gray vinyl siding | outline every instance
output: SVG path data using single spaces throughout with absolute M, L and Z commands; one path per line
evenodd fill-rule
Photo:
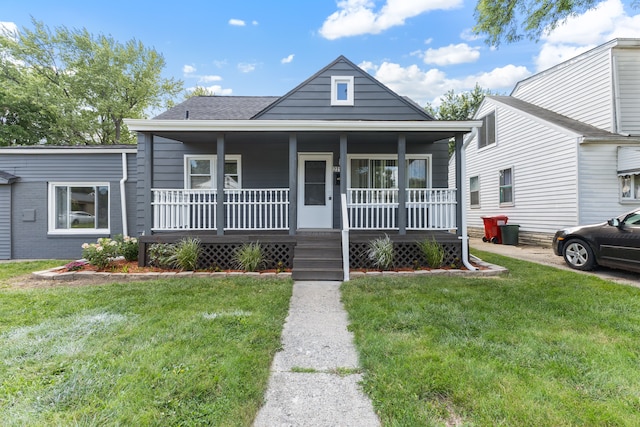
M 353 66 L 345 60 L 339 60 L 327 68 L 323 70 L 282 98 L 256 117 L 260 119 L 298 119 L 327 120 L 429 120 L 421 108 L 394 93 L 382 85 L 361 69 Z M 331 106 L 331 76 L 354 76 L 354 106 Z
M 636 48 L 634 49 L 613 49 L 615 68 L 616 66 L 617 102 L 618 120 L 620 133 L 640 136 L 640 49 Z
M 560 226 L 575 225 L 578 220 L 577 199 L 578 187 L 576 162 L 557 162 L 549 159 L 571 159 L 577 156 L 577 137 L 547 126 L 544 122 L 533 120 L 515 110 L 485 101 L 479 115 L 484 115 L 496 109 L 496 146 L 477 150 L 477 138 L 471 141 L 466 150 L 466 187 L 470 176 L 478 176 L 480 187 L 480 208 L 467 208 L 468 225 L 472 227 L 483 228 L 482 216 L 505 215 L 509 217 L 509 223 L 521 225 L 521 231 L 554 233 Z M 514 202 L 513 206 L 499 206 L 499 170 L 513 168 L 513 180 Z M 465 205 L 469 207 L 469 196 L 467 188 Z
M 532 77 L 519 83 L 511 95 L 515 97 L 574 119 L 611 132 L 615 130 L 613 119 L 614 113 L 611 59 L 609 48 L 600 48 L 578 57 L 574 60 L 566 62 Z
M 6 260 L 11 258 L 11 185 L 0 185 L 0 259 Z
M 4 170 L 21 178 L 11 185 L 13 191 L 11 227 L 12 231 L 12 258 L 19 259 L 50 258 L 55 259 L 76 259 L 81 257 L 81 243 L 94 241 L 99 237 L 111 237 L 122 233 L 120 182 L 122 178 L 122 158 L 120 152 L 112 153 L 78 154 L 71 151 L 58 154 L 8 154 L 0 152 L 0 170 Z M 48 235 L 48 184 L 52 182 L 78 182 L 85 183 L 102 182 L 109 183 L 110 235 L 87 234 L 63 235 Z M 135 205 L 135 154 L 127 154 L 129 179 L 125 186 L 130 213 Z M 129 234 L 137 235 L 133 216 L 129 214 Z M 35 211 L 35 221 L 31 221 L 28 215 L 24 218 L 23 213 Z

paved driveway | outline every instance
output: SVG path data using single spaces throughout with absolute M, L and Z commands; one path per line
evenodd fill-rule
M 587 274 L 595 275 L 604 279 L 623 284 L 640 287 L 640 274 L 601 267 L 592 272 L 582 272 L 572 269 L 566 265 L 562 257 L 555 256 L 551 247 L 546 247 L 527 245 L 520 245 L 516 246 L 508 245 L 496 244 L 484 242 L 479 238 L 470 238 L 471 253 L 475 249 L 533 262 L 571 271 Z

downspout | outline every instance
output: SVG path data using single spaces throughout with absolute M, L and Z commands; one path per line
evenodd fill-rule
M 126 197 L 125 184 L 128 179 L 128 175 L 127 154 L 122 152 L 122 163 L 123 175 L 120 181 L 121 212 L 122 218 L 122 229 L 123 237 L 129 236 L 128 229 L 127 212 Z
M 469 260 L 469 241 L 467 229 L 467 220 L 466 197 L 464 197 L 464 192 L 466 181 L 466 166 L 465 145 L 464 140 L 460 147 L 461 155 L 460 164 L 461 174 L 460 172 L 461 181 L 458 185 L 458 191 L 463 192 L 461 215 L 461 236 L 458 237 L 462 240 L 462 262 L 467 269 L 471 271 L 475 271 L 478 269 L 472 265 Z M 469 137 L 469 141 L 476 137 L 477 133 L 477 128 L 474 127 Z

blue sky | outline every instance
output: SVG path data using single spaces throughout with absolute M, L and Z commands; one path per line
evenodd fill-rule
M 631 0 L 606 0 L 596 10 L 573 18 L 537 43 L 527 41 L 490 48 L 482 40 L 471 36 L 476 1 L 462 0 L 274 0 L 192 1 L 180 2 L 114 0 L 109 2 L 57 0 L 25 0 L 4 3 L 0 10 L 0 25 L 9 29 L 31 28 L 31 16 L 51 27 L 85 28 L 95 34 L 107 34 L 122 42 L 134 38 L 162 53 L 167 63 L 163 75 L 183 80 L 186 88 L 204 85 L 220 95 L 283 95 L 340 55 L 344 55 L 401 95 L 409 96 L 423 106 L 429 102 L 437 105 L 439 96 L 452 89 L 458 92 L 471 89 L 477 83 L 485 89 L 508 94 L 518 81 L 616 37 L 640 37 L 640 10 L 629 7 Z

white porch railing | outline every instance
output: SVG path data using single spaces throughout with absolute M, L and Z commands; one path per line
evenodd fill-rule
M 231 230 L 287 230 L 289 226 L 288 212 L 289 212 L 289 189 L 241 189 L 239 190 L 225 190 L 225 197 L 226 229 Z
M 215 190 L 158 189 L 152 189 L 152 203 L 153 230 L 158 231 L 191 230 L 216 230 L 216 209 L 217 195 Z
M 406 202 L 407 230 L 450 230 L 456 228 L 456 189 L 406 189 Z M 398 229 L 398 211 L 399 207 L 398 198 L 398 189 L 348 189 L 347 196 L 348 213 L 350 228 L 364 230 L 387 229 Z
M 153 231 L 200 230 L 213 230 L 217 229 L 216 218 L 216 209 L 218 198 L 215 190 L 159 189 L 152 189 L 152 203 Z M 225 197 L 224 204 L 226 230 L 285 230 L 289 228 L 289 189 L 249 189 L 233 190 L 224 190 Z

